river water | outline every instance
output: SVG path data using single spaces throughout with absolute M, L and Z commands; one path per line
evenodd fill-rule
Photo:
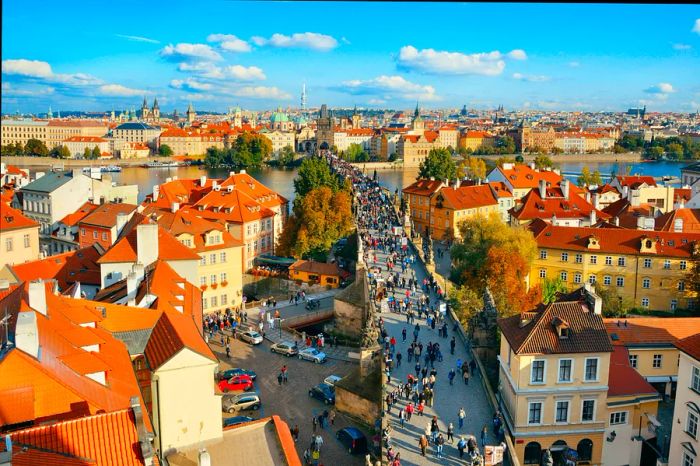
M 167 178 L 175 176 L 182 179 L 187 178 L 198 178 L 203 175 L 215 178 L 224 178 L 228 176 L 229 170 L 225 169 L 209 169 L 202 167 L 190 166 L 188 167 L 147 169 L 139 167 L 124 168 L 121 173 L 111 173 L 112 179 L 119 184 L 136 184 L 139 188 L 139 202 L 152 191 L 153 185 L 165 183 Z M 627 163 L 599 163 L 569 162 L 557 164 L 563 173 L 580 173 L 584 166 L 588 166 L 592 170 L 599 170 L 604 178 L 612 173 L 625 174 L 629 164 L 631 167 L 630 174 L 642 174 L 657 177 L 668 176 L 679 177 L 681 168 L 689 163 L 685 162 L 665 162 Z M 272 168 L 265 168 L 247 171 L 262 183 L 291 201 L 295 198 L 293 180 L 297 173 L 297 169 Z M 418 172 L 418 168 L 409 168 L 402 171 L 398 170 L 384 170 L 376 172 L 381 185 L 392 191 L 399 190 L 415 181 Z M 575 181 L 576 176 L 568 176 Z

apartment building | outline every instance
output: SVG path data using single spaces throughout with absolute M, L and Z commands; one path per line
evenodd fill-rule
M 450 186 L 441 188 L 435 195 L 430 198 L 430 230 L 431 238 L 437 240 L 453 239 L 460 238 L 459 223 L 475 216 L 482 216 L 499 215 L 499 201 L 494 192 L 488 184 L 468 186 L 458 186 L 459 181 Z
M 6 265 L 12 265 L 34 260 L 39 259 L 39 223 L 23 215 L 21 211 L 13 208 L 6 204 L 0 202 L 0 207 L 2 211 L 0 215 L 0 252 L 0 268 Z
M 676 342 L 676 346 L 680 352 L 680 357 L 678 369 L 679 377 L 675 403 L 673 427 L 669 452 L 668 465 L 695 466 L 700 464 L 700 445 L 698 427 L 700 423 L 700 332 Z

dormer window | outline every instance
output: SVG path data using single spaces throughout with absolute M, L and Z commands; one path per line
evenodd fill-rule
M 560 327 L 559 330 L 559 338 L 561 339 L 565 339 L 569 338 L 570 334 L 570 329 L 567 327 Z

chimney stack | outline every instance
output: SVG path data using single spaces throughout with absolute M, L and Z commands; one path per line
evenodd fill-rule
M 623 186 L 622 193 L 622 197 L 628 199 L 629 197 L 629 187 L 627 186 Z
M 158 224 L 154 223 L 150 223 L 148 224 L 141 224 L 137 226 L 137 261 L 145 267 L 156 261 L 158 257 Z
M 592 209 L 590 213 L 590 225 L 593 226 L 597 221 L 597 217 L 596 210 L 594 209 Z
M 534 162 L 530 162 L 529 167 L 533 170 L 537 169 L 536 168 L 536 164 Z
M 44 281 L 40 279 L 39 280 L 33 281 L 29 283 L 28 295 L 29 301 L 29 306 L 39 312 L 45 316 L 47 315 L 46 290 Z
M 207 181 L 207 177 L 206 175 L 202 175 L 200 178 L 200 187 L 204 187 L 205 186 Z
M 128 306 L 135 306 L 135 299 L 138 287 L 139 282 L 137 278 L 136 274 L 133 270 L 132 272 L 128 273 L 126 280 L 127 288 L 127 296 Z
M 540 179 L 539 182 L 539 194 L 542 199 L 545 199 L 546 197 L 546 180 L 542 179 Z
M 619 217 L 616 216 L 614 219 L 614 224 L 615 226 L 619 226 Z
M 121 212 L 117 214 L 116 219 L 116 232 L 117 236 L 119 235 L 128 221 L 128 215 L 125 213 Z
M 152 201 L 155 202 L 158 200 L 159 194 L 159 185 L 157 184 L 153 186 L 152 195 Z
M 593 196 L 593 204 L 595 208 L 596 209 L 600 210 L 600 197 L 598 193 L 594 193 Z
M 570 187 L 569 183 L 570 183 L 568 179 L 563 179 L 561 183 L 561 187 L 562 193 L 564 198 L 568 200 L 569 199 L 570 191 Z
M 178 202 L 172 202 L 171 205 L 171 211 L 172 213 L 176 213 L 179 210 L 180 206 Z

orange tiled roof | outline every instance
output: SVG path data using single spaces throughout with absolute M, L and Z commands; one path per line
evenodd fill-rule
M 24 170 L 14 165 L 6 165 L 6 173 L 10 175 L 20 175 L 25 178 L 29 178 L 29 174 L 28 170 Z
M 297 271 L 317 274 L 337 276 L 343 276 L 345 273 L 334 263 L 329 263 L 305 260 L 298 260 L 288 267 L 290 271 Z
M 498 182 L 489 182 L 488 184 L 494 191 L 496 196 L 500 198 L 507 197 L 513 197 L 512 193 L 508 189 L 505 183 L 500 181 Z
M 592 204 L 588 202 L 580 195 L 581 189 L 569 183 L 569 197 L 565 200 L 560 186 L 556 187 L 546 187 L 546 199 L 541 199 L 539 189 L 532 189 L 524 196 L 516 207 L 512 208 L 510 212 L 513 217 L 521 221 L 530 220 L 538 218 L 551 218 L 554 214 L 558 219 L 577 218 L 589 217 L 592 211 L 596 211 L 597 218 L 602 219 L 611 218 L 608 214 L 603 211 L 597 210 Z
M 675 224 L 676 220 L 682 220 L 683 232 L 689 232 L 700 233 L 700 209 L 681 208 L 667 213 L 660 216 L 655 219 L 655 230 L 666 231 L 675 231 Z
M 80 224 L 84 224 L 109 228 L 115 226 L 118 214 L 129 214 L 135 211 L 137 207 L 136 205 L 121 203 L 107 203 L 99 206 L 85 216 L 80 222 Z
M 675 344 L 676 347 L 698 361 L 700 361 L 700 333 L 695 333 L 697 334 L 678 340 Z
M 553 171 L 541 171 L 535 170 L 524 164 L 514 164 L 513 169 L 505 169 L 501 167 L 498 168 L 504 177 L 515 189 L 533 188 L 537 188 L 541 178 L 553 185 L 557 184 L 562 181 L 562 177 Z
M 213 361 L 218 361 L 198 331 L 190 317 L 178 313 L 168 312 L 163 312 L 155 326 L 144 352 L 151 368 L 155 371 L 183 349 L 187 348 Z
M 615 345 L 621 345 L 630 347 L 641 346 L 655 346 L 660 345 L 671 346 L 679 340 L 693 335 L 700 334 L 700 318 L 696 317 L 683 318 L 679 317 L 670 318 L 658 317 L 638 317 L 625 319 L 611 318 L 604 319 L 605 326 Z
M 690 200 L 692 196 L 692 188 L 674 188 L 674 200 L 675 202 L 679 202 L 682 200 L 686 202 Z
M 613 351 L 610 360 L 608 383 L 608 396 L 654 395 L 659 396 L 658 392 L 647 382 L 643 376 L 630 366 L 628 349 L 622 346 L 613 346 Z
M 489 185 L 476 185 L 474 186 L 462 186 L 456 189 L 449 187 L 443 187 L 438 193 L 437 199 L 439 200 L 442 195 L 447 204 L 455 210 L 463 210 L 498 204 L 498 200 L 494 196 Z
M 541 219 L 536 219 L 527 227 L 532 231 L 539 246 L 545 248 L 582 251 L 593 251 L 601 253 L 608 253 L 638 255 L 651 255 L 652 253 L 640 253 L 642 239 L 649 239 L 656 240 L 656 254 L 662 257 L 679 257 L 690 258 L 692 250 L 693 243 L 700 240 L 700 234 L 688 233 L 680 233 L 634 230 L 619 228 L 601 228 L 554 226 Z M 595 237 L 601 249 L 588 249 L 589 237 Z
M 27 282 L 39 279 L 56 279 L 61 290 L 65 290 L 70 285 L 76 282 L 92 285 L 99 285 L 101 282 L 100 269 L 96 262 L 105 251 L 98 242 L 92 245 L 78 250 L 52 256 L 38 260 L 10 266 L 12 274 L 21 282 Z
M 8 204 L 0 203 L 0 231 L 6 231 L 18 229 L 38 227 L 39 225 L 37 222 L 23 215 L 23 214 L 20 210 L 12 208 Z
M 107 263 L 136 262 L 137 258 L 137 228 L 133 228 L 128 234 L 120 239 L 98 260 L 98 264 Z M 200 258 L 195 252 L 181 243 L 161 227 L 159 225 L 158 230 L 158 258 L 164 260 L 199 260 Z
M 78 224 L 79 221 L 96 209 L 99 205 L 94 204 L 89 201 L 87 201 L 79 208 L 74 212 L 67 215 L 59 222 L 69 227 L 71 227 Z
M 619 175 L 615 178 L 621 186 L 629 186 L 632 190 L 636 188 L 643 183 L 653 187 L 657 186 L 656 182 L 652 176 L 647 176 L 635 175 L 625 176 Z
M 485 131 L 481 131 L 469 130 L 464 133 L 464 138 L 478 138 L 480 139 L 490 137 L 492 136 L 487 132 Z
M 440 188 L 444 184 L 438 180 L 431 180 L 421 179 L 402 189 L 403 193 L 416 195 L 423 196 L 430 196 L 436 193 Z
M 94 143 L 102 143 L 107 142 L 107 140 L 103 138 L 99 137 L 89 136 L 73 136 L 64 140 L 63 142 L 71 142 Z

